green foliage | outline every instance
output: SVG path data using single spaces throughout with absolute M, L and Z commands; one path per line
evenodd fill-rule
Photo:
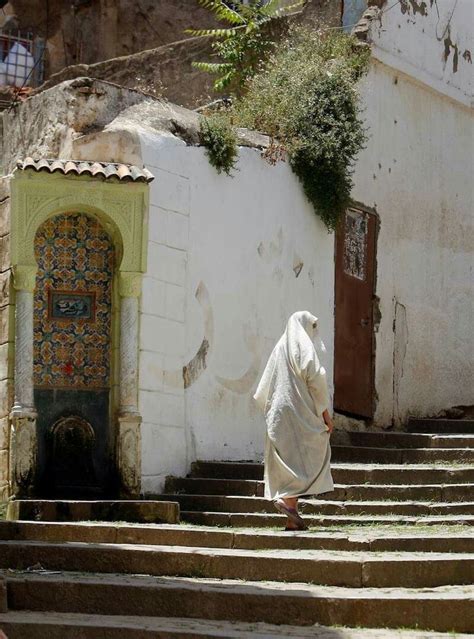
M 228 176 L 235 165 L 238 153 L 236 134 L 227 117 L 223 114 L 215 114 L 207 117 L 202 117 L 200 121 L 200 133 L 201 143 L 205 146 L 207 155 L 210 163 L 220 174 L 223 170 Z
M 220 0 L 198 0 L 202 6 L 212 12 L 217 19 L 227 23 L 230 27 L 205 30 L 188 30 L 192 35 L 210 37 L 216 39 L 211 48 L 220 61 L 215 63 L 207 62 L 194 62 L 193 65 L 201 70 L 218 76 L 214 83 L 214 89 L 219 92 L 226 89 L 239 93 L 248 80 L 254 75 L 262 61 L 274 47 L 274 43 L 270 37 L 266 25 L 273 20 L 279 20 L 289 11 L 301 6 L 305 0 L 296 0 L 293 4 L 282 9 L 278 7 L 278 0 L 270 0 L 266 5 L 259 0 L 253 0 L 248 4 L 242 4 L 237 1 L 230 8 Z
M 273 143 L 267 154 L 272 159 L 283 149 L 288 155 L 292 168 L 301 181 L 306 194 L 330 231 L 334 230 L 341 215 L 350 202 L 353 166 L 356 156 L 365 144 L 366 134 L 361 117 L 357 87 L 357 81 L 367 70 L 370 53 L 368 49 L 358 46 L 352 37 L 333 31 L 326 34 L 297 26 L 291 31 L 290 36 L 271 57 L 263 69 L 249 82 L 247 93 L 235 106 L 235 118 L 239 125 L 263 131 L 271 136 Z

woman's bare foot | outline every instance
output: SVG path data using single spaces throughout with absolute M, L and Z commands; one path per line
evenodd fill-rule
M 297 505 L 298 499 L 296 498 L 285 498 L 283 500 L 288 507 L 293 508 L 297 511 Z M 286 526 L 286 530 L 297 530 L 299 529 L 298 525 L 289 518 L 288 517 Z
M 282 500 L 286 505 L 288 507 L 293 509 L 297 511 L 298 499 L 299 498 L 291 497 L 285 497 L 287 498 L 282 498 Z

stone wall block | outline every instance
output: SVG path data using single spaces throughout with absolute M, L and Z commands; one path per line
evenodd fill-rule
M 141 302 L 141 312 L 146 314 L 157 315 L 165 318 L 165 298 L 166 290 L 168 285 L 161 281 L 145 276 L 143 280 Z
M 0 344 L 6 344 L 9 340 L 10 337 L 9 332 L 9 328 L 11 315 L 11 308 L 10 304 L 5 306 L 0 306 Z
M 9 486 L 8 482 L 0 482 L 0 502 L 5 501 L 8 499 L 9 495 Z
M 162 281 L 182 286 L 185 286 L 186 268 L 187 257 L 185 252 L 150 242 L 148 249 L 148 272 L 153 273 L 156 278 Z
M 11 379 L 0 380 L 0 418 L 8 416 L 10 412 L 11 408 L 13 404 L 13 385 Z
M 10 231 L 10 212 L 9 199 L 7 199 L 2 201 L 0 196 L 0 237 L 7 235 Z
M 8 449 L 9 444 L 9 418 L 5 416 L 0 419 L 0 450 Z
M 166 232 L 166 241 L 167 245 L 173 248 L 184 250 L 188 249 L 189 245 L 189 219 L 186 215 L 178 214 L 180 213 L 169 212 L 168 216 Z
M 0 344 L 0 380 L 6 380 L 9 376 L 9 361 L 8 356 L 10 347 L 8 343 Z
M 5 176 L 1 178 L 0 179 L 0 203 L 4 203 L 9 197 L 10 193 L 10 177 Z
M 5 234 L 7 235 L 0 236 L 0 272 L 6 272 L 10 267 L 10 238 L 9 234 Z
M 166 318 L 180 322 L 185 322 L 185 296 L 186 292 L 184 287 L 172 285 L 173 284 L 166 284 L 166 295 L 165 312 Z
M 5 484 L 8 480 L 8 450 L 0 450 L 0 484 Z
M 10 288 L 10 277 L 11 279 L 10 270 L 4 272 L 0 272 L 0 307 L 7 305 L 10 301 L 11 297 Z
M 190 207 L 190 188 L 189 179 L 173 173 L 156 168 L 151 169 L 155 176 L 155 181 L 151 183 L 150 190 L 150 204 L 167 210 L 176 212 L 185 215 L 189 215 Z

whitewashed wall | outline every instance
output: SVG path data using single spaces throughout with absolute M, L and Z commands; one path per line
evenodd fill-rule
M 472 66 L 462 56 L 466 28 L 473 30 L 473 22 L 467 23 L 469 6 L 461 0 L 451 22 L 450 33 L 460 52 L 457 73 L 453 73 L 452 59 L 445 63 L 442 46 L 436 37 L 436 29 L 444 31 L 449 13 L 443 12 L 440 21 L 426 2 L 428 15 L 394 9 L 383 16 L 381 25 L 375 21 L 374 61 L 363 88 L 370 139 L 366 150 L 361 154 L 356 168 L 354 198 L 376 208 L 381 219 L 377 251 L 377 294 L 380 298 L 381 322 L 376 341 L 376 389 L 378 397 L 376 423 L 383 426 L 402 423 L 408 415 L 432 415 L 455 406 L 474 405 L 473 256 L 473 191 L 472 180 L 474 143 L 472 110 L 466 106 L 470 91 L 467 69 L 472 75 Z M 438 2 L 439 7 L 445 10 L 454 3 Z
M 241 148 L 238 169 L 232 178 L 219 174 L 210 166 L 202 148 L 190 147 L 175 138 L 141 133 L 143 163 L 157 176 L 150 190 L 148 269 L 143 283 L 140 347 L 140 407 L 143 417 L 143 488 L 147 493 L 160 490 L 166 474 L 184 474 L 194 459 L 257 459 L 262 456 L 265 425 L 251 398 L 271 349 L 283 331 L 288 317 L 293 311 L 308 309 L 320 317 L 321 331 L 327 347 L 326 363 L 332 380 L 333 336 L 333 238 L 317 218 L 287 164 L 269 165 L 255 149 Z M 194 357 L 189 388 L 184 391 L 182 370 Z M 195 357 L 205 338 L 209 344 L 205 358 Z
M 473 55 L 474 7 L 472 0 L 430 0 L 430 2 L 418 0 L 402 0 L 397 4 L 386 0 L 380 19 L 374 20 L 370 32 L 370 39 L 374 57 L 388 66 L 396 69 L 467 106 L 472 105 L 473 75 L 472 59 Z

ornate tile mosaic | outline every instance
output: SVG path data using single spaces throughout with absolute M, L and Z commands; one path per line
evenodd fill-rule
M 110 375 L 111 294 L 114 251 L 111 240 L 97 221 L 83 214 L 67 213 L 48 220 L 39 230 L 35 239 L 35 254 L 38 265 L 34 303 L 34 382 L 36 388 L 61 388 L 88 389 L 109 388 Z

